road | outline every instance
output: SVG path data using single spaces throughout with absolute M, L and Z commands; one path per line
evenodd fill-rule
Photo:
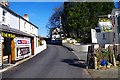
M 48 48 L 39 54 L 23 63 L 17 66 L 12 69 L 7 71 L 2 74 L 3 78 L 89 78 L 91 77 L 87 72 L 84 67 L 84 65 L 80 64 L 79 65 L 79 61 L 75 54 L 70 51 L 67 49 L 61 46 L 55 45 L 48 45 Z

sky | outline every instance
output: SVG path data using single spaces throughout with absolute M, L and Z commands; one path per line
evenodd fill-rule
M 55 7 L 59 7 L 64 3 L 62 2 L 10 2 L 10 4 L 9 8 L 18 14 L 22 16 L 25 14 L 28 14 L 29 18 L 29 21 L 35 25 L 39 28 L 38 34 L 42 37 L 46 37 L 48 34 L 48 29 L 46 27 L 47 22 L 48 24 L 49 19 L 54 12 L 53 8 L 54 10 Z

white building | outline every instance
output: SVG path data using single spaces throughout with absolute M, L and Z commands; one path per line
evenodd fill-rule
M 11 10 L 4 6 L 0 4 L 0 36 L 1 34 L 0 39 L 0 45 L 2 45 L 2 49 L 0 49 L 0 58 L 3 58 L 4 56 L 8 56 L 8 63 L 12 63 L 16 62 L 16 61 L 29 56 L 32 55 L 37 54 L 35 53 L 39 51 L 36 51 L 38 47 L 38 27 L 33 24 L 29 21 L 29 19 L 28 15 L 26 15 L 23 17 L 17 14 Z
M 64 36 L 62 28 L 56 27 L 58 28 L 53 28 L 51 32 L 51 39 L 54 40 L 59 40 L 65 37 L 65 34 Z
M 112 23 L 114 28 L 115 36 L 115 40 L 117 44 L 120 44 L 120 8 L 116 9 L 113 9 L 111 13 L 111 17 L 110 18 L 112 19 Z
M 114 34 L 112 28 L 112 24 L 109 19 L 105 18 L 107 17 L 102 17 L 102 20 L 100 17 L 98 23 L 98 27 L 96 27 L 96 28 L 91 30 L 92 34 L 91 32 L 92 36 L 91 35 L 92 39 L 92 43 L 97 43 L 101 45 L 102 46 L 104 46 L 106 44 L 113 44 L 114 40 Z

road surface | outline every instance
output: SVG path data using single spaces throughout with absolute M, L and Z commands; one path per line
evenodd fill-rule
M 23 63 L 15 67 L 10 70 L 7 71 L 2 74 L 3 78 L 90 78 L 91 76 L 89 75 L 85 69 L 83 64 L 79 64 L 79 61 L 75 54 L 70 51 L 67 49 L 61 46 L 55 45 L 48 45 L 48 48 L 34 57 Z

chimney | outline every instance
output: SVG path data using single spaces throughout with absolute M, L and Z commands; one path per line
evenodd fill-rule
M 29 20 L 28 14 L 24 14 L 24 20 L 25 18 L 28 22 Z
M 9 7 L 9 3 L 8 0 L 0 0 L 0 4 L 4 5 L 5 7 Z

